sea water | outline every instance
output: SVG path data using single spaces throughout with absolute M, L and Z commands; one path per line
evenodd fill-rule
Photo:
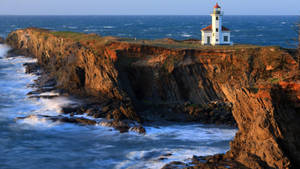
M 141 39 L 173 38 L 179 40 L 192 38 L 195 39 L 201 39 L 201 29 L 211 24 L 211 18 L 208 14 L 207 16 L 0 16 L 0 36 L 5 36 L 13 30 L 29 27 L 37 27 L 54 30 L 71 31 L 90 33 L 96 33 L 103 36 L 111 35 L 112 36 L 127 37 Z M 262 45 L 276 45 L 284 47 L 295 47 L 297 36 L 297 25 L 300 21 L 299 16 L 231 16 L 225 15 L 223 19 L 223 25 L 231 30 L 232 40 L 235 43 Z
M 225 153 L 229 148 L 229 143 L 233 138 L 237 129 L 223 126 L 207 125 L 196 123 L 171 123 L 167 125 L 159 125 L 145 126 L 147 135 L 140 135 L 132 132 L 121 134 L 112 128 L 100 126 L 83 126 L 54 122 L 37 115 L 47 115 L 54 116 L 59 115 L 63 106 L 74 104 L 80 104 L 80 100 L 69 97 L 61 96 L 54 92 L 40 94 L 58 96 L 51 99 L 41 98 L 28 98 L 27 93 L 33 90 L 32 85 L 37 76 L 25 73 L 23 64 L 37 60 L 21 56 L 15 57 L 5 57 L 10 46 L 0 45 L 0 169 L 18 169 L 23 168 L 38 169 L 42 168 L 46 169 L 85 168 L 93 169 L 112 168 L 118 169 L 133 168 L 159 168 L 171 161 L 190 161 L 193 155 L 211 155 L 219 153 Z M 201 16 L 41 16 L 0 16 L 0 36 L 6 36 L 12 30 L 31 26 L 57 30 L 64 30 L 127 37 L 134 37 L 146 39 L 164 38 L 168 37 L 177 39 L 196 38 L 200 36 L 199 29 L 209 23 L 209 17 Z M 293 47 L 296 43 L 292 39 L 297 35 L 294 31 L 294 26 L 297 21 L 297 16 L 227 16 L 224 24 L 232 30 L 233 40 L 236 42 L 261 45 L 278 45 L 284 47 Z M 23 120 L 15 120 L 16 117 L 30 116 Z

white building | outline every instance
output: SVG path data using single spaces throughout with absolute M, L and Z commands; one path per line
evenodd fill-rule
M 214 7 L 213 13 L 211 14 L 212 20 L 212 24 L 207 27 L 206 27 L 201 30 L 202 34 L 202 45 L 232 45 L 231 39 L 230 36 L 230 30 L 222 25 L 223 15 L 223 11 L 222 13 L 221 8 L 217 3 Z

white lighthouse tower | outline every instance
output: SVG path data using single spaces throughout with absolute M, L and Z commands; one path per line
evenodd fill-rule
M 223 15 L 223 11 L 222 13 L 221 8 L 218 4 L 218 2 L 214 7 L 212 15 L 211 13 L 212 20 L 212 24 L 205 28 L 204 28 L 201 30 L 202 34 L 202 44 L 205 45 L 230 45 L 233 43 L 231 42 L 230 41 L 230 30 L 226 28 L 222 25 Z

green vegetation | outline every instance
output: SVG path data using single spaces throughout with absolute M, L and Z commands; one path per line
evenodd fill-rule
M 278 78 L 274 78 L 270 79 L 270 82 L 273 84 L 275 84 L 279 82 L 281 80 Z
M 75 32 L 67 31 L 56 31 L 58 32 L 54 31 L 56 32 L 49 32 L 53 35 L 57 37 L 66 38 L 71 39 L 76 41 L 91 40 L 100 40 L 101 38 L 101 37 L 95 34 L 87 34 Z
M 254 48 L 258 48 L 259 46 L 243 44 L 244 45 L 238 45 L 240 44 L 230 46 L 226 45 L 211 46 L 207 45 L 201 45 L 201 41 L 197 40 L 182 40 L 182 41 L 170 39 L 166 39 L 150 40 L 138 40 L 130 39 L 126 38 L 128 39 L 120 39 L 121 41 L 125 41 L 127 42 L 136 44 L 153 46 L 166 48 L 175 49 L 212 49 L 210 50 L 217 49 L 223 49 L 232 50 L 237 49 Z

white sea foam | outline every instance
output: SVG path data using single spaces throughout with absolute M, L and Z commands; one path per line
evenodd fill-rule
M 192 35 L 185 33 L 180 36 L 184 37 L 191 37 Z
M 234 136 L 236 132 L 236 130 L 231 128 L 224 128 L 224 129 L 213 127 L 208 127 L 204 125 L 169 125 L 171 126 L 166 126 L 157 128 L 153 127 L 146 127 L 146 131 L 147 131 L 146 137 L 150 137 L 149 138 L 158 140 L 162 137 L 174 137 L 174 138 L 179 140 L 194 141 L 200 141 L 229 140 L 233 139 Z M 194 131 L 197 130 L 197 132 Z
M 75 26 L 67 26 L 67 28 L 72 29 L 77 29 L 79 27 Z
M 209 155 L 221 153 L 223 153 L 224 150 L 220 148 L 216 148 L 207 146 L 198 146 L 200 147 L 184 148 L 167 148 L 146 150 L 129 152 L 126 157 L 128 158 L 115 166 L 115 169 L 130 169 L 141 168 L 154 169 L 161 168 L 166 164 L 173 161 L 176 161 L 191 162 L 191 159 L 192 155 L 204 156 Z
M 116 27 L 113 26 L 103 26 L 104 29 L 112 29 Z
M 6 45 L 1 44 L 0 47 L 0 57 L 5 57 L 5 56 L 10 49 L 10 47 Z
M 38 99 L 40 100 L 36 103 L 42 108 L 39 111 L 43 112 L 43 115 L 59 115 L 63 107 L 64 107 L 77 104 L 77 102 L 67 97 L 60 96 L 58 97 L 53 98 L 49 99 L 45 98 Z
M 31 115 L 26 118 L 22 120 L 18 120 L 19 125 L 20 124 L 24 124 L 28 126 L 26 127 L 35 127 L 37 129 L 41 129 L 50 128 L 58 125 L 59 124 L 61 123 L 57 122 L 53 122 L 49 120 L 45 117 L 43 117 L 35 115 Z
M 55 91 L 49 91 L 51 92 L 45 92 L 38 95 L 40 96 L 59 96 L 59 93 Z

